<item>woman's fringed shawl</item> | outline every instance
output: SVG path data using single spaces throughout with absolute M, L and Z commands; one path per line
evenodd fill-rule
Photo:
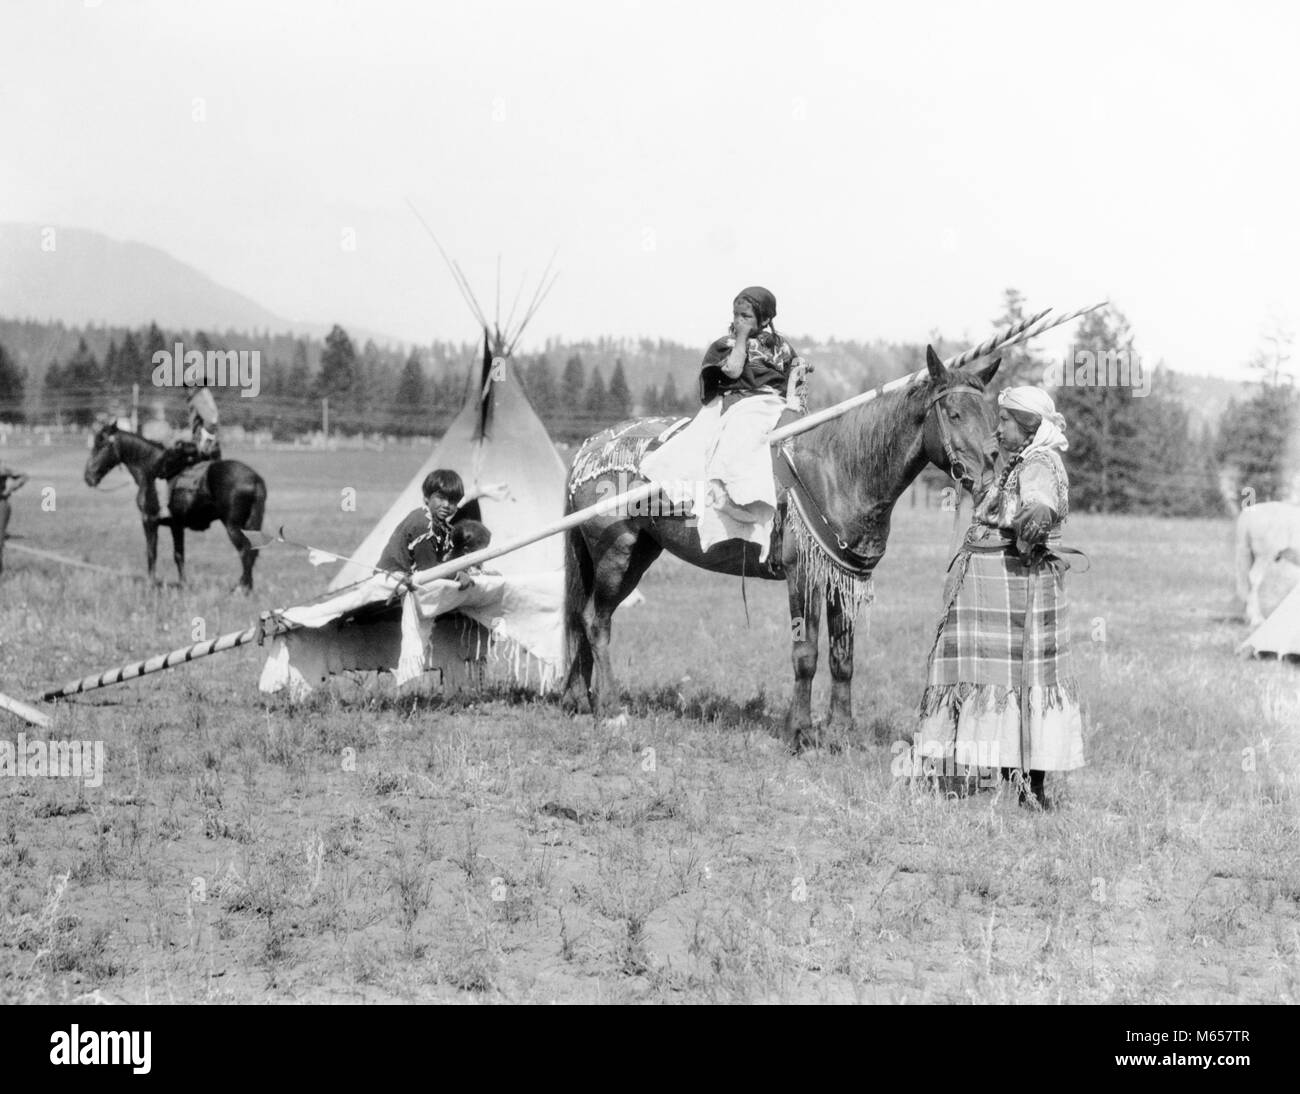
M 933 685 L 925 687 L 918 712 L 920 717 L 926 718 L 945 710 L 955 718 L 957 712 L 969 705 L 976 711 L 996 710 L 1000 714 L 1010 706 L 1019 709 L 1021 701 L 1020 689 L 1012 689 L 990 684 L 963 682 L 957 684 Z M 1029 705 L 1031 713 L 1061 708 L 1079 704 L 1078 681 L 1070 679 L 1053 686 L 1031 687 L 1029 691 Z
M 822 603 L 833 595 L 848 609 L 847 625 L 851 634 L 854 627 L 858 610 L 874 600 L 872 577 L 855 574 L 842 566 L 825 551 L 809 531 L 796 506 L 789 504 L 786 517 L 794 536 L 798 561 L 803 577 L 805 615 L 810 612 L 812 603 Z

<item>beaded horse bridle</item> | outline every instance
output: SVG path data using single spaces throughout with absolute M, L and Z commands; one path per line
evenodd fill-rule
M 949 466 L 949 473 L 955 482 L 968 488 L 973 488 L 976 482 L 965 463 L 955 451 L 950 423 L 947 414 L 941 412 L 936 416 L 942 447 Z M 934 393 L 927 403 L 927 414 L 948 396 L 961 393 L 975 394 L 982 399 L 985 393 L 982 389 L 969 384 L 959 383 Z

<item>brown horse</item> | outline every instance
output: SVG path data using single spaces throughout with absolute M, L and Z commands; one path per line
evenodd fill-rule
M 585 700 L 599 717 L 613 712 L 619 694 L 609 661 L 611 616 L 663 549 L 701 568 L 720 573 L 787 581 L 793 629 L 794 694 L 785 719 L 784 740 L 794 751 L 812 742 L 811 689 L 817 666 L 821 600 L 826 602 L 832 682 L 828 729 L 836 733 L 852 731 L 853 612 L 870 598 L 870 574 L 884 553 L 894 504 L 927 463 L 934 463 L 972 493 L 990 473 L 989 439 L 994 426 L 984 400 L 984 388 L 1001 361 L 970 371 L 947 369 L 931 348 L 927 348 L 927 373 L 916 380 L 795 437 L 790 446 L 794 474 L 805 491 L 801 507 L 788 503 L 779 543 L 761 566 L 757 544 L 729 539 L 703 552 L 693 523 L 685 514 L 649 515 L 635 508 L 598 517 L 569 532 L 566 551 L 565 654 L 568 670 L 563 699 L 571 709 L 581 709 Z M 649 441 L 668 424 L 667 419 L 626 422 L 584 442 L 570 471 L 567 512 L 575 512 L 639 481 L 636 469 Z M 816 543 L 817 533 L 836 542 L 850 569 L 830 558 Z
M 127 467 L 138 487 L 136 502 L 145 532 L 148 575 L 154 581 L 160 508 L 154 480 L 162 474 L 173 482 L 169 526 L 173 537 L 174 559 L 180 580 L 184 581 L 184 530 L 204 531 L 215 520 L 220 520 L 242 560 L 242 577 L 237 587 L 251 593 L 253 586 L 252 574 L 256 553 L 243 531 L 261 529 L 267 494 L 265 482 L 253 469 L 236 460 L 215 460 L 205 463 L 194 491 L 177 491 L 175 470 L 169 467 L 171 451 L 159 444 L 109 423 L 97 430 L 83 478 L 92 489 L 119 463 Z

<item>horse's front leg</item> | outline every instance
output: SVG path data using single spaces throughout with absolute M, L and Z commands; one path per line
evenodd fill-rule
M 151 483 L 146 483 L 139 491 L 137 498 L 137 506 L 142 518 L 142 525 L 146 541 L 147 578 L 157 584 L 155 576 L 157 553 L 159 502 Z
M 157 585 L 158 580 L 155 576 L 158 544 L 158 526 L 156 520 L 145 519 L 143 526 L 146 542 L 147 577 Z
M 184 585 L 184 527 L 174 519 L 170 527 L 173 543 L 173 557 L 177 569 L 179 583 Z
M 817 669 L 820 622 L 820 605 L 815 597 L 807 596 L 807 578 L 802 566 L 788 554 L 786 558 L 787 586 L 792 629 L 792 657 L 795 680 L 792 698 L 786 715 L 783 738 L 788 748 L 797 752 L 812 741 L 811 695 L 813 680 Z
M 852 707 L 852 685 L 854 646 L 854 617 L 851 609 L 835 592 L 827 596 L 827 623 L 832 684 L 828 722 L 827 727 L 834 735 L 842 739 L 854 733 Z

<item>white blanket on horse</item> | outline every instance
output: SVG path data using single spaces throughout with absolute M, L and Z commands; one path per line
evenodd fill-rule
M 692 422 L 641 462 L 640 472 L 659 486 L 674 505 L 694 504 L 693 514 L 703 551 L 728 538 L 758 543 L 763 561 L 768 554 L 777 497 L 769 447 L 764 438 L 774 428 L 787 403 L 776 395 L 753 395 L 733 403 L 724 413 L 720 397 L 703 406 Z M 719 480 L 734 506 L 743 508 L 743 514 L 724 504 L 727 500 L 709 486 Z
M 527 574 L 475 576 L 473 585 L 463 590 L 452 580 L 433 580 L 404 595 L 400 622 L 382 621 L 340 623 L 341 617 L 367 606 L 386 602 L 396 587 L 396 579 L 377 576 L 324 601 L 285 610 L 278 615 L 296 628 L 276 638 L 258 687 L 268 693 L 288 688 L 292 699 L 301 698 L 331 674 L 357 670 L 392 670 L 399 686 L 433 669 L 443 669 L 444 684 L 449 683 L 448 670 L 488 659 L 504 664 L 513 679 L 522 683 L 535 671 L 543 692 L 554 684 L 562 659 L 563 571 L 549 571 Z M 437 618 L 455 610 L 485 629 L 473 636 L 454 632 L 454 627 L 436 625 Z

